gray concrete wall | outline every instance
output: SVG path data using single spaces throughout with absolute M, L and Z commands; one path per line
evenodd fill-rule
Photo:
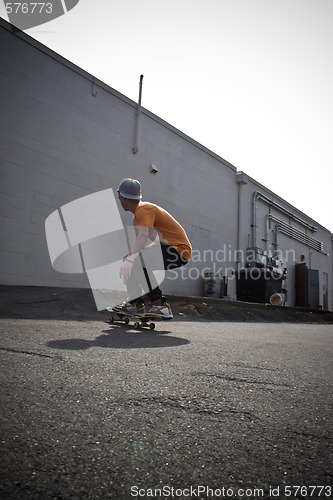
M 252 246 L 253 226 L 253 196 L 255 192 L 261 193 L 278 206 L 270 205 L 268 201 L 258 200 L 256 204 L 257 209 L 256 232 L 256 245 L 263 250 L 267 249 L 273 255 L 276 249 L 284 260 L 284 264 L 287 269 L 287 305 L 295 306 L 295 264 L 304 262 L 308 268 L 319 270 L 319 303 L 323 305 L 324 282 L 322 273 L 326 273 L 332 276 L 332 244 L 331 233 L 325 228 L 272 192 L 245 174 L 239 173 L 245 181 L 240 184 L 240 239 L 239 248 L 244 251 L 247 246 Z M 314 240 L 313 246 L 305 244 L 295 237 L 287 235 L 279 230 L 277 242 L 279 247 L 275 247 L 275 232 L 277 221 L 281 221 L 303 234 L 307 235 Z M 329 305 L 332 300 L 331 290 L 329 290 Z M 272 215 L 267 227 L 267 215 Z M 315 247 L 322 245 L 322 250 L 318 251 Z M 305 226 L 306 225 L 312 226 L 315 230 Z
M 99 81 L 21 32 L 13 33 L 9 24 L 1 20 L 0 38 L 1 132 L 1 226 L 2 230 L 0 284 L 88 287 L 86 275 L 58 273 L 52 269 L 45 238 L 45 218 L 61 206 L 83 196 L 111 187 L 116 189 L 121 179 L 128 176 L 138 178 L 143 186 L 144 199 L 157 203 L 172 213 L 185 228 L 192 243 L 194 252 L 192 263 L 177 273 L 172 273 L 164 285 L 166 293 L 200 295 L 203 290 L 203 272 L 210 269 L 229 276 L 228 296 L 235 297 L 237 263 L 234 255 L 237 248 L 245 252 L 251 241 L 251 216 L 253 192 L 258 189 L 296 213 L 298 211 L 245 175 L 244 182 L 240 183 L 236 168 L 147 110 L 142 110 L 139 151 L 133 155 L 136 120 L 136 103 Z M 281 250 L 295 249 L 296 261 L 300 255 L 306 255 L 307 263 L 314 268 L 329 273 L 329 304 L 332 309 L 332 258 L 281 235 Z M 265 246 L 265 217 L 270 208 L 264 203 L 258 202 L 258 246 Z M 331 233 L 317 224 L 318 230 L 314 237 L 323 242 L 325 253 L 332 253 Z M 293 283 L 291 278 L 288 304 L 294 302 Z M 122 213 L 124 224 L 131 223 L 129 214 Z M 157 165 L 158 173 L 151 173 L 151 164 Z M 284 220 L 289 221 L 283 214 L 275 214 Z M 302 218 L 309 221 L 307 215 L 301 214 Z M 295 265 L 290 261 L 290 270 Z

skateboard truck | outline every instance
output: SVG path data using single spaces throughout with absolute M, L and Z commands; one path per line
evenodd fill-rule
M 121 321 L 128 325 L 130 324 L 130 320 L 131 318 L 135 319 L 133 325 L 135 329 L 145 328 L 149 328 L 153 331 L 155 328 L 155 324 L 152 320 L 158 321 L 162 319 L 155 316 L 145 315 L 147 316 L 140 316 L 124 313 L 120 313 L 113 311 L 113 314 L 109 318 L 109 323 L 113 323 L 119 321 Z

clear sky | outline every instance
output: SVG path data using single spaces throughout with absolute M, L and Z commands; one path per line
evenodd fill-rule
M 140 75 L 144 74 L 142 105 L 255 179 L 333 232 L 333 0 L 80 0 L 77 6 L 66 14 L 46 24 L 30 29 L 26 33 L 131 99 L 137 101 Z M 0 15 L 7 20 L 6 11 L 1 3 Z

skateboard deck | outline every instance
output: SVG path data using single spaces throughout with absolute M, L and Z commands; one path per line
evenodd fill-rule
M 133 325 L 135 329 L 146 328 L 155 329 L 155 322 L 163 320 L 161 316 L 147 314 L 143 315 L 134 315 L 134 314 L 118 312 L 108 308 L 106 309 L 112 314 L 109 318 L 109 323 L 113 323 L 118 321 L 123 322 L 126 324 L 130 324 L 130 321 L 133 320 Z

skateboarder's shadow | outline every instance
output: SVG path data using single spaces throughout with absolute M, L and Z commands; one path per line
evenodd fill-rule
M 189 344 L 190 340 L 172 336 L 165 336 L 169 331 L 147 331 L 143 330 L 137 331 L 133 331 L 133 327 L 127 326 L 124 332 L 124 326 L 118 326 L 112 325 L 109 329 L 103 330 L 103 334 L 91 340 L 78 338 L 54 340 L 47 342 L 47 346 L 53 349 L 68 350 L 85 350 L 96 347 L 115 349 L 150 348 L 173 347 Z

